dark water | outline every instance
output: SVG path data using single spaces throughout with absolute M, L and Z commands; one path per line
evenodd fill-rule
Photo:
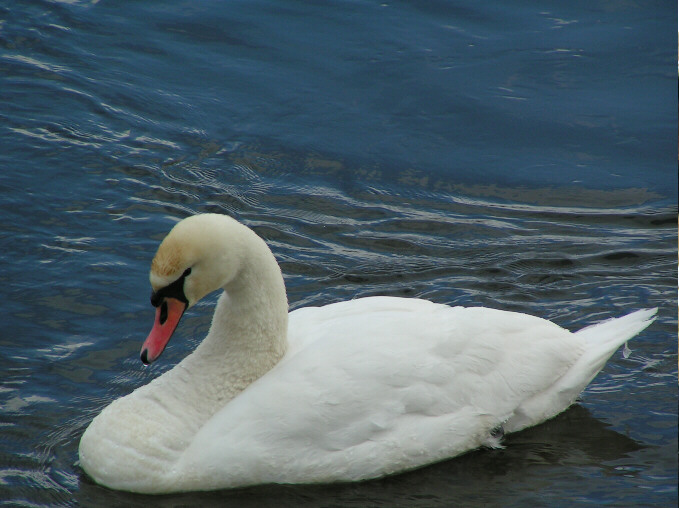
M 572 505 L 669 506 L 677 504 L 677 221 L 675 11 L 671 2 L 474 2 L 116 1 L 0 1 L 0 279 L 3 324 L 0 333 L 0 497 L 3 505 L 168 506 L 568 506 Z M 247 223 L 269 242 L 284 271 L 292 307 L 378 294 L 417 296 L 448 304 L 483 305 L 536 314 L 573 329 L 637 308 L 659 306 L 659 320 L 632 343 L 629 359 L 617 353 L 572 409 L 544 425 L 506 438 L 504 450 L 482 450 L 407 474 L 355 485 L 279 486 L 151 498 L 109 491 L 85 478 L 76 463 L 78 439 L 89 422 L 105 405 L 153 378 L 185 356 L 207 332 L 214 296 L 189 313 L 159 365 L 143 369 L 137 352 L 152 323 L 147 272 L 156 245 L 178 218 L 204 211 L 227 213 Z

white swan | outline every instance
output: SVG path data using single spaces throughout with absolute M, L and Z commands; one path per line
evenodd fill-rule
M 223 215 L 209 214 L 190 217 L 178 223 L 161 244 L 151 266 L 152 303 L 157 307 L 155 324 L 141 351 L 142 360 L 148 364 L 159 357 L 185 310 L 212 291 L 223 287 L 208 335 L 192 354 L 160 377 L 109 405 L 94 419 L 82 437 L 79 448 L 80 466 L 98 483 L 116 489 L 145 493 L 219 489 L 262 483 L 300 483 L 350 481 L 373 478 L 422 466 L 482 446 L 498 446 L 502 432 L 514 432 L 557 415 L 571 404 L 619 346 L 650 324 L 657 309 L 640 311 L 572 333 L 548 321 L 524 314 L 481 308 L 450 307 L 416 299 L 371 297 L 288 313 L 286 293 L 280 269 L 266 243 L 246 227 Z

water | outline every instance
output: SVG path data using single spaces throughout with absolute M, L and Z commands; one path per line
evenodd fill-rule
M 434 506 L 677 505 L 677 457 L 677 183 L 673 4 L 656 2 L 398 2 L 162 2 L 10 1 L 0 2 L 0 250 L 3 314 L 0 336 L 0 497 L 4 505 L 171 506 L 191 504 L 229 506 Z M 206 211 L 231 214 L 249 225 L 268 241 L 283 268 L 292 308 L 378 294 L 417 296 L 448 304 L 483 305 L 540 315 L 572 329 L 640 307 L 659 306 L 659 320 L 632 343 L 629 359 L 617 353 L 572 409 L 545 425 L 505 438 L 505 450 L 481 450 L 404 475 L 352 485 L 278 486 L 150 498 L 107 490 L 90 482 L 77 466 L 77 444 L 87 424 L 105 405 L 169 369 L 197 344 L 208 328 L 214 295 L 186 316 L 160 363 L 143 369 L 137 352 L 152 323 L 147 272 L 155 247 L 176 219 Z

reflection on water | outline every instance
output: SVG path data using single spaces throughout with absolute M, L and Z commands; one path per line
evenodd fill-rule
M 644 447 L 632 439 L 612 430 L 605 424 L 595 418 L 584 408 L 576 406 L 545 425 L 507 437 L 504 449 L 475 451 L 454 459 L 400 475 L 355 484 L 307 486 L 261 486 L 243 489 L 208 493 L 171 495 L 152 499 L 155 506 L 174 506 L 199 499 L 204 503 L 226 506 L 319 506 L 331 499 L 339 505 L 374 506 L 389 505 L 396 500 L 415 506 L 447 506 L 459 504 L 466 506 L 484 506 L 503 502 L 509 503 L 527 482 L 536 491 L 523 501 L 536 506 L 551 505 L 564 499 L 564 494 L 577 482 L 588 481 L 588 489 L 598 489 L 607 484 L 608 478 L 597 478 L 591 472 L 603 462 L 610 463 L 605 472 L 606 476 L 623 476 L 628 470 L 614 466 L 617 461 L 633 455 L 644 456 Z M 102 489 L 83 476 L 78 501 L 91 502 Z M 120 503 L 148 503 L 149 497 L 117 493 L 114 498 Z M 577 478 L 563 478 L 563 467 L 576 470 Z M 638 501 L 644 503 L 640 492 Z

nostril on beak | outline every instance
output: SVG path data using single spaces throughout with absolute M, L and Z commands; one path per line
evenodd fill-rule
M 160 311 L 159 320 L 160 325 L 162 325 L 166 322 L 168 315 L 168 305 L 166 301 L 163 301 Z

